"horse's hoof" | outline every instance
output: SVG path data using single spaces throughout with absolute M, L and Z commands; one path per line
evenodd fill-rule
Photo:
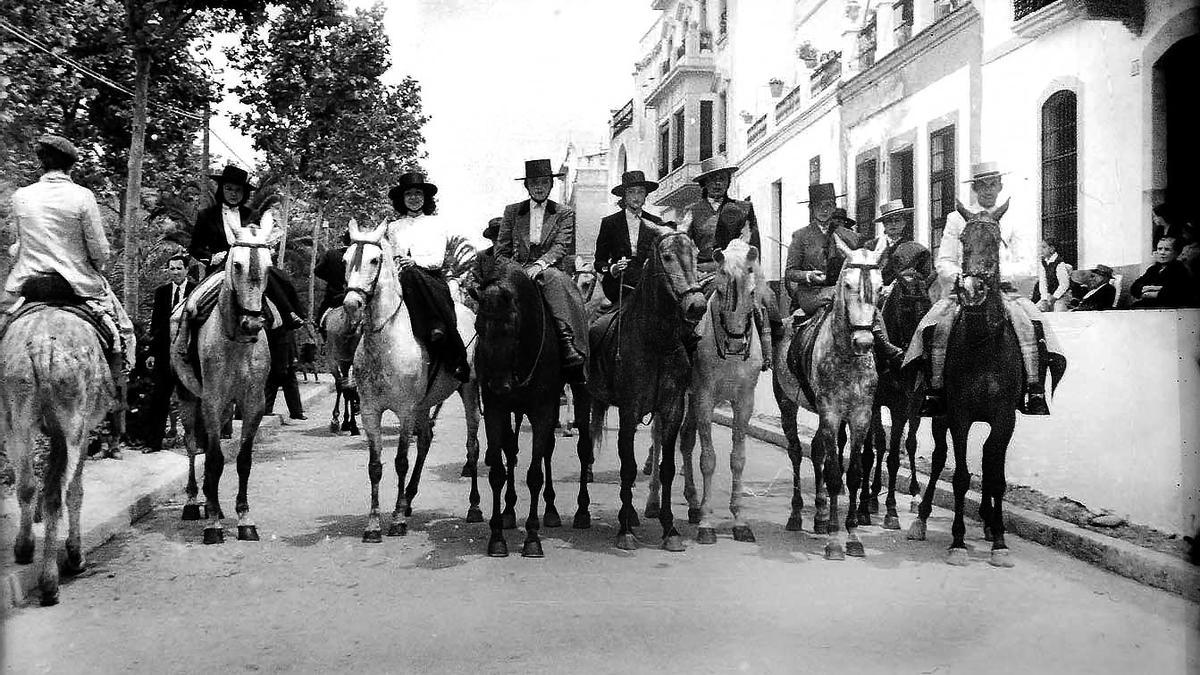
M 841 545 L 836 542 L 828 542 L 825 547 L 825 559 L 830 560 L 845 560 L 845 553 Z
M 702 527 L 697 529 L 697 535 L 696 537 L 697 543 L 707 545 L 715 544 L 717 540 L 715 529 L 710 527 Z
M 870 526 L 873 524 L 870 512 L 866 511 L 859 511 L 856 515 L 856 521 L 858 526 Z
M 200 506 L 199 504 L 188 504 L 184 506 L 181 519 L 185 521 L 192 521 L 201 520 L 203 517 L 201 513 Z
M 892 515 L 888 515 L 884 517 L 883 527 L 884 529 L 893 530 L 898 530 L 902 528 L 898 516 Z
M 407 522 L 394 522 L 391 523 L 387 532 L 387 536 L 393 537 L 406 535 L 408 529 Z
M 915 541 L 922 541 L 926 540 L 926 534 L 927 528 L 924 520 L 918 519 L 911 524 L 907 534 L 907 539 Z
M 688 520 L 689 524 L 697 525 L 702 521 L 702 510 L 697 507 L 689 507 L 688 512 Z
M 483 522 L 483 516 L 480 508 L 476 506 L 473 506 L 469 508 L 466 518 L 466 522 L 471 523 L 476 523 Z
M 753 543 L 757 541 L 751 529 L 747 524 L 742 526 L 734 526 L 732 531 L 734 540 L 740 542 Z
M 1014 561 L 1010 558 L 1009 549 L 993 549 L 988 563 L 995 567 L 1010 568 L 1014 566 Z
M 969 561 L 967 550 L 964 548 L 950 548 L 947 554 L 946 562 L 951 565 L 960 567 L 968 565 Z
M 349 436 L 358 436 L 361 434 L 360 430 L 356 427 L 355 427 L 350 430 Z
M 509 554 L 506 542 L 503 538 L 489 540 L 487 553 L 489 557 L 496 557 L 498 558 L 507 557 Z
M 18 544 L 14 545 L 14 560 L 17 564 L 24 565 L 33 563 L 35 547 L 32 541 L 31 541 L 28 546 L 22 546 Z
M 260 541 L 259 536 L 255 525 L 244 526 L 240 525 L 237 528 L 237 539 L 240 541 Z
M 404 516 L 407 517 L 411 517 L 413 512 L 412 509 L 411 505 L 409 505 L 405 507 Z
M 339 432 L 339 424 L 336 422 L 331 422 L 328 426 L 329 432 L 335 434 Z
M 854 557 L 865 557 L 865 551 L 864 546 L 861 541 L 850 540 L 846 542 L 845 551 L 846 555 Z
M 87 570 L 87 564 L 81 553 L 74 561 L 69 553 L 61 568 L 61 575 L 71 577 L 79 575 Z
M 587 511 L 578 511 L 575 515 L 573 521 L 573 529 L 590 529 L 591 523 L 590 513 Z
M 222 528 L 218 527 L 209 527 L 204 529 L 203 534 L 203 543 L 207 545 L 224 543 L 224 533 Z
M 878 513 L 880 509 L 880 503 L 878 497 L 873 497 L 869 499 L 868 504 L 869 513 L 874 514 Z
M 536 540 L 526 540 L 523 545 L 522 550 L 522 557 L 531 558 L 544 558 L 544 553 L 540 541 Z
M 786 531 L 798 532 L 802 530 L 802 518 L 797 515 L 789 517 L 785 527 Z
M 57 589 L 51 591 L 44 590 L 41 592 L 40 605 L 44 607 L 53 606 L 59 604 L 59 595 Z
M 382 543 L 382 534 L 380 530 L 368 530 L 363 532 L 362 541 L 364 543 Z
M 632 533 L 626 533 L 617 535 L 616 544 L 617 548 L 621 550 L 633 551 L 637 549 L 637 543 L 636 539 Z
M 984 524 L 983 531 L 983 536 L 985 541 L 990 542 L 994 540 L 992 529 L 988 526 Z
M 548 528 L 560 528 L 562 524 L 560 515 L 555 508 L 551 506 L 546 509 L 542 523 L 543 527 Z
M 824 535 L 829 533 L 829 520 L 814 520 L 813 531 L 816 534 L 820 534 Z
M 509 530 L 516 528 L 516 519 L 515 514 L 507 512 L 502 514 L 502 529 Z
M 636 511 L 631 510 L 630 519 L 630 523 L 629 523 L 631 527 L 640 527 L 641 525 L 640 519 Z
M 658 503 L 651 502 L 646 505 L 643 514 L 647 519 L 651 520 L 658 519 L 660 512 L 660 507 Z
M 467 478 L 473 478 L 477 477 L 477 468 L 475 464 L 468 462 L 463 467 L 460 473 L 460 477 Z
M 666 536 L 663 540 L 662 546 L 663 550 L 670 552 L 682 552 L 686 550 L 681 536 L 677 534 Z

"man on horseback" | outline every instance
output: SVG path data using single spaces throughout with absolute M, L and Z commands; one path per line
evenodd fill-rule
M 646 230 L 645 223 L 663 225 L 660 217 L 642 210 L 648 195 L 658 188 L 657 182 L 646 180 L 643 171 L 624 172 L 621 184 L 611 189 L 611 193 L 619 198 L 621 210 L 602 219 L 596 243 L 595 267 L 601 274 L 601 286 L 605 296 L 615 305 L 623 296 L 628 297 L 638 284 L 645 261 L 654 235 Z
M 885 203 L 880 209 L 881 214 L 874 222 L 882 222 L 884 230 L 883 237 L 887 242 L 880 260 L 882 279 L 885 287 L 891 286 L 899 275 L 910 270 L 920 275 L 922 279 L 929 279 L 933 272 L 931 254 L 925 246 L 911 239 L 911 215 L 915 210 L 911 207 L 905 207 L 902 200 L 897 199 Z M 869 241 L 864 248 L 874 250 L 879 242 L 879 237 Z
M 350 243 L 350 235 L 348 230 L 340 237 L 340 246 L 328 250 L 314 268 L 313 273 L 315 277 L 322 280 L 325 284 L 325 290 L 320 304 L 312 316 L 317 319 L 317 326 L 323 339 L 326 337 L 325 314 L 329 310 L 342 305 L 346 289 L 346 268 L 344 257 Z
M 839 276 L 845 259 L 834 241 L 835 237 L 851 249 L 859 249 L 859 239 L 857 234 L 834 221 L 835 201 L 838 196 L 832 183 L 811 184 L 808 189 L 809 195 L 810 224 L 794 232 L 789 248 L 785 278 L 792 300 L 791 307 L 793 311 L 799 310 L 809 319 L 833 301 Z M 889 341 L 878 312 L 876 312 L 872 329 L 876 357 L 893 369 L 898 369 L 904 352 Z
M 701 173 L 692 179 L 701 186 L 701 198 L 686 208 L 691 214 L 692 218 L 688 233 L 698 247 L 697 264 L 701 283 L 707 298 L 713 291 L 711 283 L 720 264 L 714 258 L 714 252 L 723 250 L 733 239 L 740 239 L 762 252 L 760 235 L 754 210 L 748 199 L 741 203 L 728 195 L 729 183 L 739 167 L 730 164 L 720 155 L 705 159 L 701 164 Z M 753 318 L 763 349 L 763 371 L 771 368 L 772 338 L 782 334 L 782 323 L 778 313 L 777 303 L 767 302 L 765 297 L 760 297 Z M 737 210 L 728 208 L 734 202 L 747 209 L 745 217 L 731 217 Z M 767 330 L 763 319 L 764 311 L 773 330 Z M 764 281 L 759 287 L 766 288 Z
M 417 171 L 401 174 L 398 184 L 389 190 L 388 196 L 400 217 L 388 224 L 386 236 L 395 254 L 404 301 L 408 306 L 414 334 L 439 358 L 449 367 L 455 377 L 463 383 L 469 380 L 470 370 L 465 346 L 457 328 L 457 319 L 453 299 L 443 270 L 447 245 L 446 234 L 432 218 L 436 211 L 437 186 L 426 181 L 425 175 Z
M 946 405 L 943 388 L 946 351 L 950 333 L 960 309 L 953 287 L 962 273 L 962 245 L 960 238 L 967 223 L 958 212 L 951 212 L 947 218 L 935 264 L 942 297 L 923 318 L 917 329 L 923 339 L 912 341 L 904 361 L 905 366 L 918 359 L 925 359 L 929 386 L 921 411 L 922 416 L 937 416 L 945 413 Z M 1006 313 L 1018 339 L 1025 367 L 1026 383 L 1026 400 L 1019 410 L 1028 415 L 1049 415 L 1039 364 L 1039 349 L 1041 313 L 1030 301 L 1012 292 L 1004 292 L 1003 297 Z M 989 214 L 1007 207 L 997 207 L 998 196 L 1003 188 L 1002 174 L 996 163 L 975 164 L 970 182 L 977 202 Z M 1012 269 L 1018 262 L 1019 254 L 1015 229 L 1001 225 L 1001 277 L 1012 278 Z
M 13 265 L 6 282 L 0 306 L 4 312 L 0 333 L 25 300 L 75 300 L 86 306 L 113 342 L 109 359 L 115 381 L 123 392 L 125 377 L 133 368 L 136 356 L 136 343 L 133 325 L 103 273 L 110 251 L 95 197 L 91 191 L 72 182 L 69 173 L 78 158 L 78 150 L 65 137 L 46 135 L 38 139 L 36 153 L 44 172 L 37 183 L 16 190 L 11 197 L 17 237 Z M 117 400 L 125 401 L 122 393 Z
M 575 250 L 575 211 L 548 199 L 554 179 L 564 174 L 554 173 L 549 158 L 525 161 L 525 176 L 521 178 L 530 198 L 505 207 L 495 248 L 496 257 L 509 258 L 522 265 L 539 286 L 555 323 L 560 346 L 563 373 L 569 383 L 582 383 L 586 378 L 587 325 L 582 299 L 571 277 L 563 271 L 565 257 Z

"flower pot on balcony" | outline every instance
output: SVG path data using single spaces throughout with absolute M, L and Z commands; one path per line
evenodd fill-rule
M 777 98 L 781 96 L 783 91 L 783 84 L 782 80 L 777 79 L 773 79 L 768 82 L 772 98 Z

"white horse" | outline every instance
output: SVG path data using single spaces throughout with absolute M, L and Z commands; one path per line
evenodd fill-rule
M 407 520 L 419 483 L 421 470 L 433 436 L 433 408 L 459 390 L 466 410 L 468 455 L 478 453 L 479 400 L 475 379 L 463 385 L 444 367 L 430 373 L 431 356 L 425 346 L 415 338 L 408 309 L 403 301 L 392 249 L 385 236 L 387 227 L 384 223 L 369 231 L 361 231 L 354 219 L 349 224 L 351 243 L 346 254 L 347 290 L 344 305 L 353 320 L 362 320 L 362 337 L 353 362 L 360 396 L 360 410 L 369 450 L 368 472 L 371 484 L 371 507 L 362 541 L 369 543 L 380 543 L 382 530 L 379 509 L 379 482 L 382 476 L 381 449 L 381 424 L 383 412 L 390 409 L 399 420 L 399 442 L 395 465 L 400 488 L 388 533 L 389 537 L 407 534 Z M 474 314 L 456 302 L 458 330 L 468 348 L 468 360 L 473 361 Z M 417 435 L 418 453 L 411 481 L 404 487 L 408 464 L 408 447 L 412 433 Z M 472 510 L 467 520 L 480 520 L 476 479 L 472 477 Z
M 683 458 L 684 494 L 689 504 L 689 523 L 698 524 L 697 541 L 702 544 L 716 543 L 716 529 L 713 523 L 711 500 L 716 457 L 711 431 L 713 410 L 718 403 L 729 401 L 733 410 L 732 445 L 730 464 L 732 479 L 730 510 L 734 518 L 733 535 L 736 541 L 753 542 L 755 538 L 750 527 L 742 518 L 742 473 L 745 463 L 745 439 L 754 405 L 754 393 L 763 365 L 762 344 L 754 327 L 753 313 L 764 285 L 758 248 L 736 238 L 722 251 L 714 251 L 714 259 L 719 265 L 712 283 L 715 291 L 708 301 L 706 314 L 698 326 L 700 338 L 693 361 L 688 410 L 682 430 L 680 450 Z M 698 497 L 694 482 L 693 452 L 698 431 L 701 445 L 700 466 L 703 483 L 702 499 Z M 648 518 L 657 517 L 658 495 L 657 472 L 651 471 L 651 486 L 645 514 Z M 647 463 L 657 464 L 657 442 Z

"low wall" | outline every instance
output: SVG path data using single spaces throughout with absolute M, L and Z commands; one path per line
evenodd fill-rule
M 1066 375 L 1051 403 L 1051 417 L 1018 416 L 1017 428 L 1007 455 L 1007 482 L 1032 487 L 1052 497 L 1066 496 L 1096 511 L 1108 509 L 1137 523 L 1180 534 L 1194 534 L 1200 525 L 1200 309 L 1051 313 L 1046 318 L 1059 337 L 1069 362 Z M 756 412 L 779 415 L 767 373 L 756 390 Z M 980 452 L 986 429 L 977 427 L 969 442 L 970 464 L 974 473 L 979 472 Z M 921 454 L 928 456 L 932 442 L 927 423 L 919 434 Z M 802 420 L 815 428 L 816 416 L 801 411 Z

